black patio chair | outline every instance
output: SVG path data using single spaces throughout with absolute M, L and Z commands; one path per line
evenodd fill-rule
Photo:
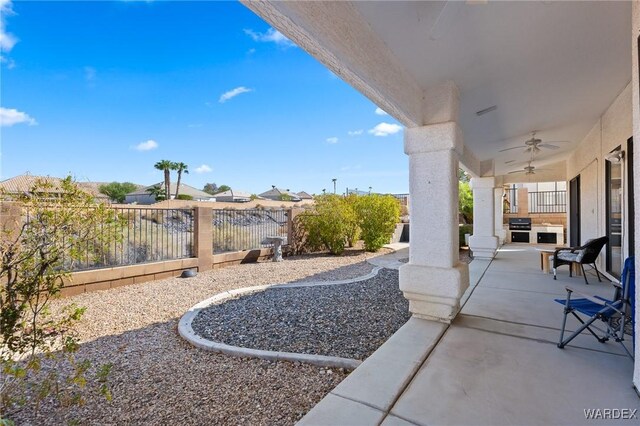
M 601 282 L 600 275 L 595 262 L 604 245 L 608 243 L 608 237 L 604 236 L 596 239 L 588 240 L 584 245 L 580 247 L 558 248 L 555 252 L 553 258 L 553 267 L 554 281 L 556 278 L 556 271 L 559 266 L 565 265 L 569 265 L 569 275 L 572 276 L 572 264 L 579 264 L 586 284 L 589 284 L 586 275 L 584 268 L 584 264 L 591 266 L 596 272 L 599 281 Z

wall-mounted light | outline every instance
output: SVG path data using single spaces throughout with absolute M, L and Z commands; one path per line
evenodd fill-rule
M 608 161 L 614 163 L 619 163 L 623 160 L 624 156 L 624 151 L 620 150 L 615 150 L 606 155 L 605 158 Z

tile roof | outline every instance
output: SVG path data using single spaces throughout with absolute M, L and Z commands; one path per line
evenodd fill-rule
M 211 198 L 215 198 L 215 196 L 207 193 L 185 184 L 181 182 L 180 187 L 179 193 L 189 195 L 195 198 L 207 199 Z M 149 195 L 149 192 L 147 190 L 154 186 L 160 186 L 160 188 L 164 188 L 164 182 L 159 182 L 159 183 L 152 185 L 147 186 L 127 194 L 131 196 L 136 195 Z M 175 195 L 177 184 L 176 182 L 172 182 L 170 186 L 170 190 L 171 194 Z

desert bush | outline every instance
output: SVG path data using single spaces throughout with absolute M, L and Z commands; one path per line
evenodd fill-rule
M 178 200 L 192 200 L 194 199 L 193 196 L 186 194 L 178 194 L 175 198 Z
M 355 194 L 351 194 L 344 198 L 350 209 L 345 216 L 345 234 L 348 247 L 354 247 L 355 243 L 360 239 L 361 231 L 359 224 L 358 218 L 356 214 L 356 204 L 359 197 Z
M 252 234 L 246 227 L 233 225 L 227 225 L 223 226 L 213 226 L 212 233 L 214 251 L 218 253 L 223 252 L 231 252 L 259 248 L 261 245 L 261 238 Z
M 49 313 L 50 300 L 59 295 L 69 275 L 65 259 L 77 260 L 88 255 L 96 258 L 111 242 L 112 237 L 119 234 L 123 222 L 103 204 L 95 204 L 92 196 L 83 191 L 68 176 L 56 189 L 46 180 L 37 180 L 30 192 L 19 197 L 22 208 L 28 212 L 28 219 L 9 224 L 0 235 L 0 368 L 2 372 L 0 383 L 0 424 L 11 424 L 10 418 L 13 411 L 22 407 L 37 411 L 42 403 L 52 400 L 62 405 L 81 404 L 84 400 L 83 393 L 88 390 L 99 390 L 108 399 L 112 398 L 107 383 L 110 365 L 92 366 L 89 361 L 76 359 L 75 354 L 80 346 L 73 326 L 81 319 L 85 309 L 71 304 L 56 315 Z M 46 199 L 33 194 L 47 194 Z
M 355 211 L 366 251 L 376 251 L 389 242 L 391 237 L 400 218 L 400 204 L 398 200 L 392 196 L 385 195 L 372 194 L 358 197 L 355 201 Z
M 459 247 L 466 246 L 465 235 L 468 234 L 472 234 L 473 232 L 473 225 L 460 225 L 459 228 Z
M 469 183 L 460 181 L 459 184 L 459 211 L 462 216 L 466 224 L 473 222 L 473 194 Z
M 353 230 L 353 225 L 356 221 L 355 212 L 352 205 L 343 197 L 332 194 L 317 196 L 315 210 L 302 213 L 299 220 L 304 228 L 306 233 L 306 243 L 310 250 L 315 251 L 325 249 L 334 254 L 339 255 L 344 251 L 348 236 L 354 239 Z

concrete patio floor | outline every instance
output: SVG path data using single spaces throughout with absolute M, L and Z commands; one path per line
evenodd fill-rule
M 568 277 L 568 267 L 560 268 L 557 282 L 540 270 L 540 256 L 533 246 L 512 244 L 503 246 L 492 261 L 476 259 L 470 265 L 470 287 L 463 298 L 461 312 L 451 326 L 413 318 L 305 416 L 300 423 L 306 425 L 350 424 L 375 425 L 500 425 L 597 424 L 613 421 L 585 419 L 585 409 L 639 409 L 640 400 L 632 386 L 633 363 L 617 342 L 600 343 L 588 334 L 581 335 L 563 350 L 556 348 L 563 312 L 562 306 L 552 299 L 566 296 L 565 285 L 570 285 L 578 290 L 610 297 L 613 291 L 610 282 L 598 283 L 597 278 L 588 274 L 590 285 L 585 285 L 582 277 Z M 576 329 L 577 321 L 570 317 L 567 329 Z M 618 421 L 627 424 L 638 424 L 638 418 Z

